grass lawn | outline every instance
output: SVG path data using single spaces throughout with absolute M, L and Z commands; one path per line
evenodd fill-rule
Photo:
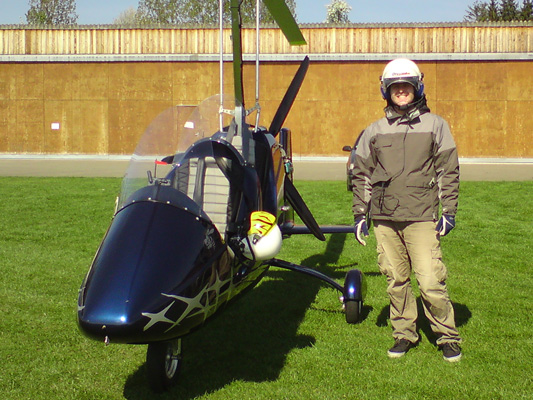
M 442 240 L 444 259 L 449 271 L 448 288 L 455 307 L 458 327 L 463 339 L 464 358 L 457 364 L 446 363 L 434 345 L 434 338 L 423 315 L 420 319 L 421 344 L 401 359 L 389 360 L 386 351 L 392 343 L 385 278 L 378 273 L 373 235 L 365 248 L 357 244 L 352 235 L 328 235 L 325 243 L 308 236 L 295 236 L 285 241 L 279 258 L 314 267 L 342 282 L 347 269 L 359 268 L 366 274 L 368 286 L 362 324 L 347 325 L 335 290 L 317 280 L 285 270 L 272 269 L 260 285 L 207 326 L 184 340 L 184 363 L 179 387 L 159 398 L 170 399 L 454 399 L 533 399 L 533 275 L 533 182 L 463 182 L 456 230 Z M 120 180 L 109 178 L 0 178 L 0 361 L 0 398 L 8 400 L 66 399 L 155 399 L 146 386 L 144 371 L 146 346 L 106 345 L 86 339 L 76 327 L 76 302 L 78 289 L 110 221 Z M 350 214 L 351 194 L 345 190 L 345 182 L 296 182 L 320 224 L 349 224 L 353 220 Z

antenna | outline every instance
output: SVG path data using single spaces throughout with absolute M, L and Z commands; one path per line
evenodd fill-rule
M 224 63 L 223 59 L 224 49 L 223 50 L 224 44 L 223 19 L 223 4 L 224 0 L 219 0 L 219 66 L 220 92 L 219 90 L 220 96 L 219 121 L 220 132 L 224 131 L 223 130 L 223 117 L 224 89 L 223 85 L 224 73 Z
M 256 117 L 255 128 L 257 132 L 259 125 L 260 113 L 261 109 L 259 103 L 260 90 L 259 81 L 259 63 L 260 41 L 260 0 L 256 0 L 256 96 L 255 107 L 257 111 Z

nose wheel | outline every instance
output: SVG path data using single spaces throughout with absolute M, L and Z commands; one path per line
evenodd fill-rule
M 353 324 L 360 322 L 362 315 L 363 299 L 366 294 L 366 286 L 363 273 L 359 269 L 349 270 L 345 278 L 342 300 L 344 304 L 346 323 Z
M 182 353 L 181 338 L 176 340 L 163 342 L 156 342 L 148 345 L 146 361 L 147 379 L 152 391 L 160 393 L 165 391 L 177 383 L 182 362 Z
M 347 301 L 344 305 L 344 307 L 346 322 L 350 324 L 355 324 L 359 322 L 360 322 L 362 311 L 363 302 L 361 301 L 357 301 L 351 300 L 353 301 Z

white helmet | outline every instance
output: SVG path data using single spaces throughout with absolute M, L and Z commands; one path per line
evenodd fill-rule
M 380 79 L 381 83 L 381 92 L 384 99 L 390 100 L 390 94 L 389 89 L 392 84 L 402 82 L 406 82 L 412 85 L 415 89 L 415 99 L 419 99 L 423 96 L 424 92 L 423 75 L 416 64 L 411 60 L 403 58 L 399 58 L 389 62 L 386 66 Z
M 271 259 L 280 251 L 282 243 L 282 235 L 278 225 L 276 223 L 276 217 L 268 212 L 262 211 L 256 211 L 251 213 L 250 222 L 250 229 L 247 234 L 247 237 L 243 238 L 240 246 L 243 254 L 247 259 L 262 261 Z

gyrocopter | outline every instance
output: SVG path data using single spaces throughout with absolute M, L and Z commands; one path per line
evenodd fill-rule
M 356 323 L 360 318 L 365 292 L 364 276 L 357 268 L 348 272 L 343 285 L 316 270 L 275 258 L 281 248 L 283 238 L 296 234 L 312 234 L 320 240 L 325 240 L 324 233 L 352 233 L 351 226 L 319 226 L 293 184 L 292 174 L 291 131 L 282 127 L 310 64 L 307 56 L 300 65 L 269 127 L 259 127 L 259 97 L 256 88 L 256 104 L 248 111 L 244 104 L 242 73 L 242 56 L 239 0 L 231 0 L 233 53 L 234 96 L 219 95 L 209 98 L 194 109 L 177 106 L 164 111 L 148 126 L 137 147 L 124 177 L 114 216 L 79 291 L 77 319 L 81 331 L 88 337 L 108 343 L 148 344 L 146 369 L 150 386 L 156 391 L 163 391 L 176 383 L 181 365 L 181 339 L 201 326 L 234 299 L 258 283 L 271 266 L 297 271 L 320 279 L 340 291 L 347 322 Z M 305 40 L 284 0 L 263 0 L 266 6 L 291 44 L 304 44 Z M 246 118 L 256 112 L 255 125 L 247 124 Z M 305 225 L 294 225 L 295 211 Z M 221 90 L 223 68 L 221 55 Z

